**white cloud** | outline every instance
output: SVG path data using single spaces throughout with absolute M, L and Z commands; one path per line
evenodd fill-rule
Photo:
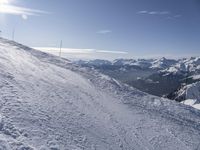
M 80 53 L 84 54 L 93 53 L 103 53 L 118 54 L 128 54 L 127 52 L 123 51 L 113 51 L 105 50 L 89 49 L 83 49 L 67 48 L 62 48 L 62 53 Z M 59 52 L 60 50 L 60 48 L 52 47 L 32 47 L 35 49 L 48 52 L 50 51 L 55 52 Z
M 154 15 L 168 15 L 171 13 L 168 11 L 151 11 L 141 10 L 143 11 L 139 11 L 136 13 L 141 14 Z
M 107 34 L 113 32 L 110 30 L 101 30 L 96 32 L 99 34 Z
M 175 15 L 174 18 L 178 18 L 182 17 L 182 15 Z
M 122 51 L 115 51 L 101 50 L 96 50 L 97 53 L 104 53 L 117 54 L 128 54 L 128 52 Z
M 102 59 L 106 59 L 111 60 L 119 58 L 124 58 L 129 57 L 128 52 L 122 51 L 114 51 L 106 50 L 88 49 L 84 49 L 66 48 L 62 48 L 62 57 L 69 59 Z M 35 47 L 33 48 L 44 52 L 45 52 L 53 54 L 59 56 L 60 48 L 48 47 Z
M 182 17 L 182 15 L 173 15 L 175 16 L 170 16 L 166 18 L 170 20 L 181 18 L 179 17 Z
M 22 7 L 17 6 L 9 4 L 8 2 L 7 4 L 5 0 L 4 4 L 2 1 L 0 4 L 0 13 L 5 14 L 15 15 L 22 16 L 23 19 L 27 19 L 29 15 L 30 16 L 39 16 L 43 14 L 48 14 L 50 13 L 45 11 L 34 9 L 33 9 Z
M 155 11 L 151 11 L 149 12 L 148 13 L 148 14 L 153 15 L 158 15 L 160 13 Z
M 7 4 L 11 1 L 8 0 L 0 0 L 0 4 Z
M 82 49 L 68 48 L 62 48 L 62 53 L 70 53 L 74 54 L 79 53 L 83 54 L 92 53 L 96 51 L 93 49 Z M 60 50 L 60 48 L 52 47 L 32 47 L 35 49 L 40 50 L 46 52 L 59 52 Z
M 139 14 L 147 14 L 149 12 L 145 10 L 137 12 Z
M 137 14 L 146 15 L 159 16 L 163 16 L 167 18 L 165 19 L 177 19 L 183 16 L 179 14 L 176 15 L 172 13 L 169 11 L 153 11 L 141 10 L 143 11 L 138 11 Z

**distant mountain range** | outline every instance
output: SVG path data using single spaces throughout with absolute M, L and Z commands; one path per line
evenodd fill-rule
M 166 97 L 173 100 L 182 101 L 188 98 L 184 95 L 180 96 L 175 96 L 179 90 L 186 86 L 200 81 L 200 57 L 195 57 L 179 59 L 175 60 L 176 59 L 168 59 L 164 57 L 159 59 L 117 59 L 113 61 L 103 60 L 99 60 L 99 59 L 87 61 L 80 60 L 75 62 L 77 64 L 83 66 L 92 68 L 97 69 L 101 72 L 123 82 L 136 88 L 147 93 L 162 97 Z
M 95 67 L 108 65 L 113 66 L 121 66 L 119 67 L 128 66 L 130 67 L 137 66 L 144 69 L 153 69 L 168 73 L 174 73 L 191 72 L 196 72 L 200 73 L 200 57 L 195 57 L 179 59 L 168 59 L 164 57 L 157 59 L 117 59 L 113 61 L 104 60 L 98 59 L 86 61 L 82 60 L 75 61 L 75 63 L 83 65 L 97 66 Z

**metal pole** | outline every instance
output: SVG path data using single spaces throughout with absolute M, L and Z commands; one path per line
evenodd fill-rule
M 62 39 L 60 43 L 60 48 L 59 57 L 61 57 L 62 45 Z
M 12 34 L 12 39 L 14 42 L 15 34 L 15 29 L 14 27 Z

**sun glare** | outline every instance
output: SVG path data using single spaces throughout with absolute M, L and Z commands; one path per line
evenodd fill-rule
M 10 1 L 8 0 L 0 0 L 0 4 L 9 4 Z
M 15 15 L 20 14 L 20 9 L 18 7 L 11 5 L 12 0 L 0 0 L 0 13 L 9 14 L 17 14 Z
M 10 1 L 8 0 L 0 0 L 0 12 L 7 12 L 7 4 L 8 6 Z

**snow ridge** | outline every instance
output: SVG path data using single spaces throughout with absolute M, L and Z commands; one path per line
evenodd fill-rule
M 178 103 L 146 94 L 99 73 L 98 71 L 76 65 L 67 60 L 29 48 L 23 45 L 10 41 L 4 39 L 0 39 L 0 149 L 9 150 L 101 150 L 129 150 L 133 149 L 142 150 L 193 150 L 200 149 L 200 112 L 188 106 Z

